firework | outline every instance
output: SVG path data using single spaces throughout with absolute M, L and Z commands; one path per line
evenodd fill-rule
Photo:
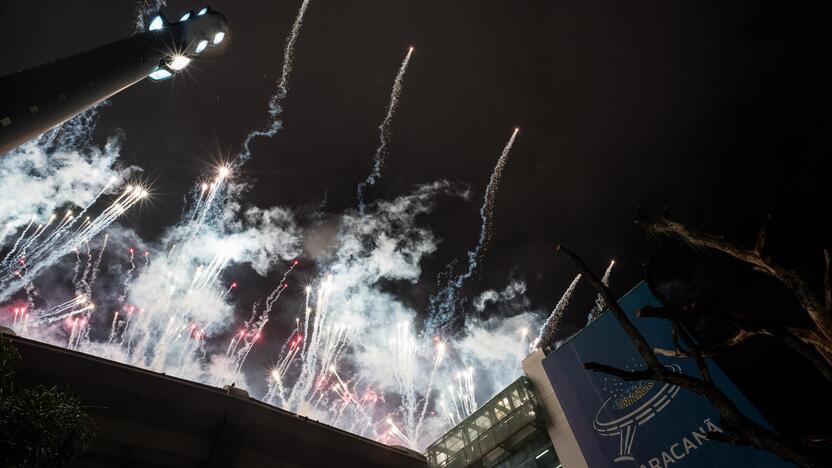
M 472 277 L 476 271 L 482 254 L 487 248 L 493 233 L 492 223 L 496 197 L 504 168 L 517 135 L 520 128 L 515 128 L 508 141 L 504 147 L 492 172 L 485 192 L 483 204 L 480 209 L 480 214 L 482 223 L 477 245 L 467 253 L 468 260 L 467 271 L 453 278 L 450 264 L 447 272 L 440 273 L 439 283 L 445 282 L 438 293 L 430 298 L 429 325 L 432 332 L 440 331 L 448 326 L 455 320 L 464 318 L 464 316 L 457 316 L 457 306 L 459 299 L 459 292 L 466 280 Z
M 27 237 L 34 220 L 30 221 L 12 248 L 0 264 L 0 300 L 6 299 L 34 278 L 45 268 L 53 264 L 64 255 L 81 245 L 85 244 L 107 227 L 130 208 L 148 195 L 147 190 L 139 186 L 129 186 L 116 199 L 95 218 L 83 219 L 79 216 L 75 217 L 68 211 L 62 221 L 50 230 L 51 222 L 35 230 Z M 44 234 L 46 237 L 38 241 Z
M 384 165 L 391 133 L 391 124 L 396 111 L 403 87 L 404 77 L 414 49 L 411 45 L 408 50 L 402 63 L 395 77 L 385 118 L 379 126 L 379 144 L 374 154 L 372 171 L 368 177 L 358 185 L 357 191 L 359 211 L 363 214 L 366 210 L 366 206 L 364 202 L 364 194 L 367 188 L 373 186 L 377 182 L 381 175 L 381 171 Z
M 608 306 L 604 300 L 602 295 L 599 293 L 596 297 L 595 303 L 593 307 L 590 311 L 587 318 L 587 323 L 588 323 L 596 319 Z M 616 260 L 611 260 L 602 278 L 602 284 L 608 287 L 610 283 L 611 274 Z
M 270 118 L 269 124 L 263 129 L 251 131 L 244 140 L 239 157 L 239 164 L 245 163 L 251 156 L 250 144 L 255 138 L 262 137 L 272 138 L 283 126 L 281 115 L 283 110 L 282 103 L 288 94 L 289 88 L 289 80 L 292 68 L 295 51 L 295 43 L 299 35 L 310 0 L 303 0 L 289 34 L 284 51 L 284 59 L 280 77 L 277 83 L 275 92 L 269 100 L 268 111 Z
M 545 348 L 554 344 L 554 337 L 557 333 L 560 322 L 577 285 L 581 278 L 581 274 L 578 274 L 570 284 L 546 321 L 540 331 L 535 343 L 537 347 Z

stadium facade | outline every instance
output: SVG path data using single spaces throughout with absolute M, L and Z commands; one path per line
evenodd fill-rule
M 792 466 L 773 455 L 748 447 L 739 447 L 708 440 L 707 433 L 721 430 L 717 413 L 704 397 L 672 385 L 654 381 L 625 382 L 613 377 L 583 369 L 584 362 L 597 362 L 630 370 L 642 367 L 640 355 L 611 313 L 605 313 L 549 353 L 537 349 L 523 361 L 524 377 L 512 384 L 428 448 L 425 455 L 432 467 L 565 468 L 611 468 L 754 467 L 759 468 Z M 653 347 L 673 348 L 670 324 L 664 319 L 635 319 L 635 311 L 646 305 L 661 305 L 643 282 L 623 297 L 618 303 Z M 766 427 L 767 422 L 715 363 L 709 360 L 707 364 L 713 381 L 747 416 Z M 661 357 L 662 363 L 674 371 L 698 375 L 696 364 L 685 358 Z

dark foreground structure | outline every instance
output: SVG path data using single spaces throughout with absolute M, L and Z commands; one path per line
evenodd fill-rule
M 97 425 L 97 438 L 93 447 L 71 466 L 78 467 L 365 467 L 426 467 L 426 460 L 415 452 L 388 446 L 348 433 L 257 401 L 242 394 L 179 379 L 18 337 L 10 337 L 23 358 L 24 368 L 19 375 L 23 382 L 57 387 L 79 398 Z
M 176 23 L 170 23 L 160 14 L 152 19 L 146 32 L 26 70 L 0 77 L 0 155 L 5 153 L 49 130 L 119 92 L 146 78 L 155 81 L 167 79 L 184 69 L 193 58 L 226 45 L 224 40 L 229 33 L 228 23 L 224 16 L 205 7 L 196 13 L 187 11 Z

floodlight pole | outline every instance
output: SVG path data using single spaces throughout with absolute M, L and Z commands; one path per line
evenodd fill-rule
M 192 13 L 178 22 L 168 24 L 160 14 L 157 20 L 159 29 L 146 31 L 127 38 L 29 69 L 0 77 L 0 156 L 140 81 L 158 70 L 169 70 L 171 75 L 176 72 L 166 65 L 174 56 L 182 55 L 190 58 L 202 53 L 206 46 L 197 52 L 197 45 L 204 40 L 213 48 L 226 44 L 222 41 L 228 34 L 228 23 L 224 16 L 205 7 L 198 16 Z M 214 43 L 216 36 L 221 40 Z

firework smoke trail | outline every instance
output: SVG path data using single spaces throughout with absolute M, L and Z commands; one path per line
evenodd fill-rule
M 95 126 L 94 108 L 66 122 L 58 128 L 47 133 L 59 137 L 48 143 L 42 138 L 26 143 L 4 155 L 0 170 L 0 184 L 6 192 L 16 196 L 0 198 L 0 223 L 5 224 L 11 223 L 13 229 L 19 221 L 32 215 L 46 217 L 65 206 L 84 206 L 89 204 L 100 190 L 112 179 L 118 180 L 137 168 L 129 167 L 122 171 L 115 168 L 120 148 L 120 140 L 111 137 L 103 147 L 85 146 L 86 142 Z
M 455 318 L 456 306 L 459 300 L 458 295 L 465 281 L 474 275 L 481 256 L 487 248 L 493 233 L 492 223 L 497 194 L 503 171 L 520 128 L 515 128 L 508 141 L 504 147 L 492 172 L 485 192 L 483 204 L 480 209 L 480 216 L 482 221 L 480 234 L 475 248 L 467 253 L 468 259 L 468 267 L 466 271 L 453 279 L 450 271 L 440 274 L 440 283 L 445 275 L 447 275 L 447 284 L 441 287 L 440 291 L 430 298 L 429 331 L 432 333 L 449 325 Z M 464 316 L 460 318 L 464 321 Z
M 449 408 L 443 394 L 439 400 L 439 405 L 441 409 L 447 420 L 449 426 L 455 426 L 458 419 L 454 412 Z M 449 392 L 453 390 L 452 388 L 449 388 Z
M 86 248 L 86 264 L 79 280 L 74 284 L 76 292 L 89 296 L 89 289 L 91 289 L 89 282 L 94 262 L 93 263 L 94 256 L 89 241 L 85 242 Z
M 86 294 L 90 296 L 92 295 L 92 289 L 95 282 L 98 274 L 100 270 L 100 266 L 103 256 L 105 249 L 106 249 L 109 237 L 109 234 L 105 234 L 99 253 L 97 258 L 92 266 L 90 275 L 87 283 L 87 287 Z
M 28 249 L 38 238 L 43 232 L 47 230 L 54 220 L 56 215 L 53 215 L 45 225 L 40 224 L 34 233 L 24 245 L 20 249 L 20 256 L 24 258 Z
M 452 385 L 448 385 L 448 391 L 451 398 L 452 412 L 447 412 L 449 419 L 454 423 L 463 419 L 473 413 L 477 408 L 475 393 L 475 388 L 473 375 L 473 368 L 469 368 L 464 371 L 457 372 L 456 377 L 456 386 Z
M 581 274 L 578 274 L 570 284 L 546 321 L 542 327 L 538 336 L 535 342 L 535 347 L 545 348 L 554 344 L 554 337 L 558 329 L 561 320 L 577 285 L 581 278 Z
M 398 427 L 392 420 L 391 418 L 387 418 L 386 422 L 387 422 L 390 428 L 390 432 L 406 444 L 410 445 L 411 441 Z
M 418 353 L 410 379 L 414 395 L 409 425 L 404 418 L 390 362 L 372 363 L 367 359 L 377 346 L 383 356 L 389 348 L 389 335 L 402 320 L 410 324 L 407 336 L 413 336 L 416 312 L 399 304 L 394 297 L 378 293 L 372 285 L 380 278 L 411 281 L 419 276 L 418 261 L 435 250 L 435 241 L 430 231 L 414 224 L 413 217 L 429 211 L 435 193 L 461 195 L 456 188 L 438 184 L 405 199 L 406 203 L 380 201 L 370 217 L 353 217 L 356 223 L 375 223 L 368 230 L 346 229 L 335 260 L 328 267 L 334 275 L 326 275 L 307 292 L 304 311 L 273 368 L 266 400 L 277 402 L 282 407 L 369 437 L 382 438 L 381 432 L 388 429 L 391 442 L 415 446 L 432 437 L 438 421 L 431 412 L 435 405 L 438 417 L 444 422 L 448 396 L 437 402 L 436 383 L 449 381 L 444 361 L 431 354 L 433 342 L 420 335 L 415 336 Z M 237 199 L 233 188 L 221 188 L 193 242 L 188 242 L 204 208 L 208 189 L 198 209 L 184 212 L 182 218 L 153 250 L 155 260 L 145 269 L 133 258 L 134 269 L 129 295 L 125 286 L 124 300 L 111 309 L 105 298 L 96 298 L 97 308 L 114 314 L 101 321 L 100 342 L 90 342 L 84 312 L 77 312 L 92 303 L 92 298 L 78 299 L 61 312 L 54 311 L 55 325 L 63 345 L 108 358 L 210 384 L 234 382 L 230 363 L 222 358 L 226 346 L 206 358 L 206 352 L 219 343 L 209 341 L 213 331 L 225 329 L 233 315 L 232 306 L 222 299 L 229 285 L 218 278 L 233 252 L 235 263 L 250 254 L 239 255 Z M 461 381 L 455 382 L 459 411 L 470 410 L 489 387 L 475 388 L 467 373 Z M 75 219 L 57 236 L 58 242 L 87 230 L 88 222 Z M 273 256 L 275 251 L 264 248 L 262 226 L 256 224 L 257 240 L 253 246 Z M 360 250 L 350 251 L 352 240 L 380 239 L 380 243 L 367 250 L 366 244 L 358 243 Z M 125 276 L 121 273 L 110 300 L 120 297 Z M 239 375 L 237 385 L 248 388 L 248 375 Z M 42 241 L 59 223 L 59 219 L 37 239 Z M 266 296 L 255 311 L 262 310 L 273 294 Z M 489 367 L 476 360 L 468 363 L 478 369 Z M 111 248 L 119 230 L 111 230 Z M 237 342 L 236 353 L 244 349 L 244 342 Z M 22 241 L 28 241 L 34 230 L 33 226 Z M 198 203 L 195 195 L 189 201 L 191 207 Z M 101 270 L 98 283 L 103 281 L 106 270 Z M 239 373 L 253 365 L 246 361 Z M 394 317 L 389 326 L 383 319 Z M 88 259 L 82 257 L 81 271 Z M 233 225 L 223 223 L 232 218 Z
M 403 88 L 404 77 L 411 57 L 414 49 L 411 45 L 398 71 L 394 81 L 386 114 L 384 119 L 379 126 L 379 145 L 375 152 L 373 160 L 373 167 L 369 176 L 357 186 L 357 193 L 359 212 L 364 215 L 366 208 L 364 201 L 364 194 L 367 188 L 373 186 L 379 179 L 381 175 L 381 171 L 384 165 L 391 133 L 391 126 Z
M 402 434 L 404 440 L 410 447 L 415 441 L 415 434 L 411 432 L 411 428 L 415 433 L 418 400 L 414 385 L 414 377 L 417 370 L 417 347 L 415 335 L 412 331 L 411 324 L 407 322 L 400 322 L 397 327 L 396 334 L 390 342 L 390 348 L 395 378 L 402 401 L 401 405 L 404 413 L 403 417 L 405 427 L 410 433 L 406 437 Z
M 35 297 L 39 294 L 33 282 L 30 282 L 25 285 L 25 291 L 27 300 L 26 301 L 26 308 L 31 309 L 35 309 Z
M 129 262 L 130 266 L 125 275 L 125 278 L 123 282 L 123 290 L 122 294 L 118 297 L 118 301 L 120 304 L 124 304 L 126 300 L 129 290 L 132 277 L 135 270 L 134 253 L 134 249 L 129 247 L 128 251 L 129 255 Z
M 529 352 L 534 351 L 526 343 L 527 338 L 529 334 L 529 328 L 523 327 L 520 331 L 521 337 L 520 341 L 520 345 L 518 349 L 517 359 L 514 370 L 513 378 L 517 378 L 520 372 L 521 364 L 523 360 Z
M 420 416 L 415 428 L 413 443 L 418 444 L 420 433 L 427 410 L 428 404 L 430 400 L 430 395 L 433 389 L 434 382 L 439 365 L 444 353 L 445 344 L 439 341 L 436 346 L 437 348 L 434 363 L 429 379 L 428 385 L 424 395 L 424 399 Z
M 236 282 L 232 282 L 229 286 L 229 288 L 222 294 L 221 298 L 224 299 L 237 287 L 237 283 Z
M 225 308 L 222 291 L 216 290 L 220 275 L 232 258 L 221 245 L 218 249 L 223 253 L 215 254 L 209 259 L 202 256 L 204 252 L 203 241 L 221 235 L 215 229 L 227 201 L 226 183 L 230 175 L 230 168 L 221 166 L 208 189 L 198 194 L 193 207 L 183 215 L 182 221 L 173 228 L 173 237 L 167 240 L 177 248 L 171 247 L 155 269 L 149 261 L 149 253 L 145 253 L 145 266 L 139 275 L 135 275 L 135 257 L 131 251 L 131 270 L 136 278 L 125 278 L 122 307 L 127 313 L 117 346 L 124 346 L 128 363 L 161 371 L 169 368 L 182 375 L 185 357 L 191 356 L 203 346 L 205 330 L 211 323 L 201 323 L 199 328 L 194 321 L 200 321 L 201 308 Z M 134 282 L 142 290 L 137 293 L 139 302 L 143 296 L 153 299 L 145 307 L 134 310 L 132 305 L 126 305 L 128 293 L 133 294 Z M 166 284 L 154 284 L 152 290 L 165 292 L 148 297 L 147 285 L 156 281 L 155 277 L 166 278 Z M 195 251 L 199 252 L 198 257 L 192 257 Z
M 509 140 L 504 147 L 491 175 L 485 192 L 483 204 L 480 210 L 480 214 L 482 222 L 481 226 L 481 230 L 477 246 L 473 250 L 468 252 L 468 268 L 467 272 L 459 277 L 457 281 L 463 281 L 472 276 L 476 270 L 478 261 L 483 252 L 486 250 L 493 235 L 492 223 L 494 210 L 496 202 L 496 198 L 501 180 L 503 170 L 507 162 L 512 147 L 520 128 L 515 128 Z
M 204 183 L 197 204 L 193 210 L 195 219 L 195 222 L 190 223 L 191 234 L 188 240 L 191 241 L 198 235 L 205 221 L 207 216 L 212 210 L 213 204 L 221 190 L 223 182 L 226 182 L 230 174 L 230 168 L 223 166 L 219 168 L 218 173 L 214 180 L 208 186 L 208 193 L 203 203 L 203 195 L 205 192 L 205 185 Z
M 20 236 L 7 254 L 0 263 L 0 265 L 7 263 L 12 256 L 16 251 L 20 243 L 25 237 L 36 218 L 37 217 L 33 216 L 32 217 Z
M 587 318 L 588 323 L 596 319 L 608 307 L 601 294 L 596 295 L 595 303 Z M 615 260 L 611 260 L 602 278 L 602 284 L 608 287 L 610 283 L 611 274 L 615 264 Z
M 313 392 L 301 405 L 301 411 L 308 411 L 313 412 L 325 395 L 326 371 L 332 372 L 336 363 L 344 349 L 351 340 L 351 329 L 343 324 L 335 324 L 324 330 L 325 340 L 320 351 L 316 356 L 317 359 L 312 363 L 317 362 L 320 370 L 320 376 Z M 311 408 L 308 405 L 319 391 L 320 395 Z
M 13 319 L 12 328 L 18 335 L 25 336 L 27 335 L 30 323 L 29 316 L 28 307 L 18 307 L 13 309 L 14 314 Z
M 52 307 L 49 309 L 43 312 L 40 316 L 41 319 L 47 319 L 58 315 L 79 305 L 83 305 L 88 302 L 89 298 L 84 295 L 79 293 L 74 298 L 70 300 Z
M 107 343 L 108 345 L 112 343 L 115 337 L 116 333 L 116 328 L 118 324 L 118 322 L 119 314 L 117 310 L 114 314 L 110 332 Z
M 94 310 L 95 306 L 87 297 L 81 296 L 81 300 L 58 312 L 50 312 L 49 315 L 42 315 L 37 318 L 39 324 L 50 324 L 58 321 Z
M 7 223 L 7 224 L 3 231 L 0 235 L 0 246 L 1 248 L 4 244 L 5 239 L 9 232 L 12 228 L 12 223 Z
M 305 291 L 304 319 L 303 340 L 301 353 L 305 358 L 307 346 L 307 341 L 306 337 L 308 336 L 309 323 L 310 315 L 312 310 L 310 306 L 310 298 L 312 291 L 312 286 L 306 286 Z
M 274 403 L 278 400 L 283 403 L 285 396 L 285 389 L 283 385 L 283 380 L 286 372 L 292 364 L 298 355 L 301 348 L 300 343 L 305 340 L 299 333 L 299 326 L 296 326 L 294 333 L 290 337 L 288 343 L 288 350 L 280 361 L 278 365 L 273 368 L 270 374 L 271 378 L 268 382 L 268 387 L 267 392 L 263 400 L 269 403 Z M 284 344 L 284 351 L 287 347 Z
M 304 342 L 308 342 L 308 352 L 301 357 L 300 370 L 297 378 L 291 387 L 285 400 L 285 407 L 301 414 L 306 414 L 313 410 L 324 394 L 323 390 L 327 374 L 351 339 L 351 329 L 341 324 L 330 325 L 328 318 L 328 304 L 332 289 L 332 280 L 331 275 L 327 275 L 319 287 L 315 307 L 314 314 L 309 335 L 304 337 Z M 312 406 L 309 405 L 320 391 L 321 394 Z
M 137 186 L 130 186 L 99 215 L 88 223 L 83 222 L 80 229 L 72 233 L 73 224 L 82 218 L 72 217 L 69 213 L 67 222 L 59 224 L 47 242 L 42 242 L 33 247 L 25 256 L 9 256 L 0 263 L 0 300 L 4 300 L 33 279 L 45 268 L 53 264 L 64 255 L 79 245 L 87 242 L 98 234 L 129 209 L 147 196 L 147 190 Z M 17 265 L 25 263 L 26 268 L 23 274 Z
M 279 115 L 283 112 L 282 102 L 288 94 L 289 88 L 289 80 L 292 68 L 295 51 L 295 43 L 299 35 L 310 0 L 303 0 L 289 34 L 284 51 L 284 57 L 281 75 L 277 83 L 277 89 L 274 95 L 270 98 L 268 111 L 271 121 L 266 127 L 260 130 L 251 131 L 244 140 L 237 164 L 240 165 L 246 162 L 251 156 L 250 144 L 255 138 L 262 137 L 270 138 L 283 128 L 283 123 Z
M 261 337 L 262 331 L 269 320 L 269 316 L 274 304 L 288 287 L 287 278 L 289 275 L 299 263 L 296 259 L 291 264 L 291 265 L 284 274 L 277 288 L 267 296 L 263 309 L 257 314 L 255 304 L 251 320 L 245 324 L 245 328 L 241 336 L 237 337 L 237 343 L 232 338 L 232 343 L 229 347 L 231 356 L 233 356 L 232 363 L 233 371 L 235 375 L 239 373 L 244 363 L 255 343 Z M 240 341 L 244 341 L 244 346 L 237 352 L 237 346 Z
M 77 291 L 77 286 L 79 275 L 81 272 L 81 262 L 82 262 L 80 249 L 76 246 L 73 250 L 75 254 L 76 258 L 74 265 L 73 272 L 72 280 L 71 282 Z
M 127 344 L 127 348 L 128 354 L 130 351 L 130 345 L 132 344 L 132 340 L 135 334 L 136 329 L 135 325 L 131 330 L 130 325 L 133 314 L 135 310 L 133 306 L 127 306 L 127 317 L 124 323 L 121 334 L 120 345 L 123 346 L 127 337 L 128 330 L 131 331 L 129 339 Z

